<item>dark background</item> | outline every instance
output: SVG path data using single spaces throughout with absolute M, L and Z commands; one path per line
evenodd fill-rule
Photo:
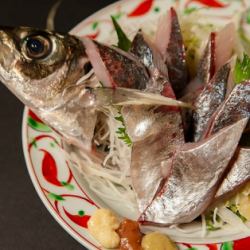
M 0 83 L 0 250 L 71 250 L 85 249 L 61 228 L 49 213 L 39 198 L 31 182 L 25 165 L 21 141 L 21 130 L 23 105 Z M 15 26 L 30 26 L 44 28 L 46 24 L 46 19 L 48 12 L 54 1 L 50 0 L 44 0 L 40 1 L 32 0 L 7 0 L 0 3 L 0 25 Z M 112 0 L 63 0 L 58 11 L 55 22 L 56 31 L 66 32 L 82 20 L 99 9 L 116 1 Z

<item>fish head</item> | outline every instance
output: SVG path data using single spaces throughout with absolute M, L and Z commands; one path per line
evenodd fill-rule
M 26 105 L 31 108 L 36 109 L 41 109 L 52 108 L 56 103 L 67 87 L 77 82 L 86 72 L 86 65 L 88 65 L 88 60 L 85 53 L 85 49 L 82 42 L 78 38 L 68 34 L 64 35 L 58 33 L 26 27 L 11 28 L 7 27 L 0 27 L 0 79 L 6 87 Z

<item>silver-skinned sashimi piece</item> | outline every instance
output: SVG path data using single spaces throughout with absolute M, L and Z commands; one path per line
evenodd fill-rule
M 82 40 L 86 48 L 86 52 L 94 69 L 96 75 L 99 80 L 104 86 L 109 87 L 121 87 L 128 88 L 145 89 L 150 79 L 149 75 L 146 70 L 145 66 L 136 58 L 132 55 L 117 48 L 105 45 L 91 40 L 87 38 L 82 39 Z
M 208 84 L 209 82 L 212 78 L 215 72 L 215 62 L 216 54 L 215 56 L 216 49 L 215 51 L 216 43 L 216 35 L 218 35 L 214 32 L 213 31 L 210 35 L 208 42 L 203 55 L 201 59 L 198 67 L 197 76 L 198 79 L 201 84 Z
M 250 117 L 250 81 L 247 81 L 236 85 L 231 93 L 210 119 L 208 126 L 205 132 L 203 137 L 207 137 L 210 135 L 215 133 L 226 126 L 228 126 L 241 119 Z
M 197 70 L 197 75 L 188 85 L 184 92 L 184 97 L 180 100 L 194 104 L 195 102 L 199 102 L 197 98 L 212 79 L 225 64 L 230 60 L 233 53 L 233 49 L 235 45 L 235 37 L 234 33 L 235 31 L 235 27 L 233 23 L 230 23 L 218 32 L 212 32 L 209 38 L 203 54 L 200 60 Z M 192 141 L 194 138 L 194 136 L 189 136 L 198 129 L 193 118 L 193 113 L 189 110 L 183 110 L 182 113 L 185 135 L 187 141 Z M 228 91 L 228 85 L 227 88 Z
M 216 51 L 217 41 L 216 37 L 218 36 L 216 32 L 212 32 L 210 35 L 202 56 L 198 65 L 196 77 L 189 83 L 184 92 L 184 97 L 183 95 L 182 100 L 192 103 L 197 108 L 201 103 L 201 108 L 199 109 L 204 108 L 204 104 L 199 102 L 203 102 L 202 98 L 206 98 L 204 91 L 204 89 L 209 83 L 212 79 L 216 71 Z M 185 136 L 186 141 L 193 141 L 193 140 L 197 141 L 200 136 L 198 133 L 201 133 L 201 129 L 200 124 L 197 124 L 198 117 L 195 116 L 201 111 L 197 109 L 198 113 L 193 112 L 190 110 L 183 110 L 182 113 L 183 122 L 184 126 Z
M 228 23 L 223 29 L 218 32 L 212 32 L 209 37 L 208 41 L 203 54 L 200 60 L 197 70 L 197 75 L 195 79 L 190 82 L 185 91 L 185 93 L 194 97 L 198 96 L 194 93 L 198 93 L 211 81 L 214 76 L 222 66 L 226 64 L 231 58 L 233 54 L 233 50 L 235 46 L 235 25 L 232 23 Z
M 151 83 L 148 87 L 147 92 L 153 92 L 160 93 L 165 96 L 175 98 L 175 95 L 170 84 L 168 76 L 168 70 L 161 55 L 151 40 L 144 35 L 141 29 L 136 35 L 132 42 L 130 52 L 138 58 L 147 68 L 151 78 Z
M 170 174 L 162 188 L 152 202 L 146 209 L 139 219 L 143 224 L 157 224 L 161 226 L 182 223 L 188 223 L 192 221 L 205 211 L 213 199 L 215 195 L 222 176 L 226 170 L 231 159 L 236 149 L 242 133 L 249 119 L 243 119 L 232 125 L 225 128 L 209 138 L 203 141 L 196 143 L 185 144 L 181 149 L 177 151 L 173 160 Z
M 250 180 L 250 148 L 238 148 L 238 150 L 236 151 L 234 156 L 231 161 L 230 168 L 231 168 L 222 183 L 219 189 L 216 194 L 215 198 L 216 200 L 220 200 L 225 197 L 226 198 L 230 195 L 235 193 L 240 188 Z
M 163 96 L 170 97 L 175 99 L 175 96 L 171 86 L 168 80 L 168 75 L 166 66 L 164 63 L 160 54 L 149 39 L 146 39 L 144 34 L 140 30 L 133 40 L 130 52 L 136 56 L 147 68 L 151 78 L 150 82 L 145 89 L 145 92 L 162 94 Z M 154 107 L 144 107 L 146 106 L 138 107 L 130 106 L 122 108 L 122 114 L 125 120 L 127 131 L 129 135 L 133 142 L 141 140 L 150 135 L 158 132 L 161 125 L 157 125 L 157 120 L 161 117 L 161 113 L 157 114 Z M 133 88 L 137 88 L 134 85 Z
M 180 113 L 176 111 L 171 112 L 154 114 L 153 117 L 155 120 L 152 124 L 151 134 L 144 138 L 133 143 L 131 166 L 131 177 L 134 189 L 136 193 L 138 206 L 140 211 L 143 212 L 153 199 L 157 192 L 161 187 L 164 180 L 170 174 L 172 162 L 172 158 L 175 152 L 184 142 L 182 123 Z M 150 119 L 150 113 L 148 113 L 148 119 Z M 141 130 L 143 130 L 143 124 L 141 124 Z
M 224 102 L 213 115 L 208 123 L 208 128 L 204 133 L 204 137 L 207 137 L 213 134 L 227 126 L 241 119 L 246 118 L 250 119 L 250 82 L 243 82 L 243 83 L 236 85 L 233 90 Z M 216 200 L 225 196 L 230 195 L 234 190 L 237 191 L 238 187 L 244 184 L 248 177 L 248 173 L 242 178 L 241 173 L 248 171 L 248 158 L 247 151 L 242 151 L 235 153 L 234 158 L 230 164 L 231 170 L 225 178 L 224 182 L 222 183 L 220 188 L 217 194 Z M 249 127 L 249 121 L 247 125 Z M 244 134 L 241 136 L 244 137 Z
M 207 84 L 203 90 L 199 95 L 196 100 L 194 106 L 193 119 L 194 129 L 193 134 L 194 132 L 194 141 L 199 141 L 201 138 L 207 126 L 209 120 L 214 113 L 224 100 L 226 95 L 227 85 L 229 75 L 231 68 L 229 62 L 222 67 L 218 71 L 215 75 L 213 79 Z
M 140 211 L 143 211 L 153 198 L 170 168 L 169 161 L 176 149 L 177 145 L 184 143 L 182 124 L 179 109 L 164 106 L 158 107 L 152 106 L 146 107 L 145 105 L 140 107 L 131 106 L 123 107 L 122 112 L 127 131 L 133 143 L 131 162 L 131 176 L 132 184 L 137 196 L 137 201 Z M 160 93 L 164 96 L 175 98 L 174 93 L 168 79 L 167 69 L 161 55 L 157 50 L 149 39 L 145 37 L 143 33 L 139 31 L 132 42 L 131 51 L 147 68 L 151 78 L 151 84 L 144 90 L 147 92 Z M 150 147 L 151 154 L 147 154 Z
M 178 99 L 182 94 L 187 85 L 188 81 L 188 72 L 186 62 L 184 45 L 180 27 L 176 11 L 172 7 L 168 12 L 166 16 L 162 17 L 159 23 L 157 32 L 156 33 L 156 38 L 155 42 L 156 46 L 162 55 L 164 60 L 166 63 L 168 70 L 170 83 L 171 83 L 177 97 Z

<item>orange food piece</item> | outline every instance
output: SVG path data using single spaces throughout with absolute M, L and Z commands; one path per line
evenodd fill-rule
M 138 222 L 127 219 L 125 219 L 120 225 L 119 230 L 118 228 L 118 233 L 120 236 L 121 241 L 120 242 L 120 246 L 119 250 L 142 250 L 141 244 L 142 236 L 143 236 L 140 230 L 140 228 Z

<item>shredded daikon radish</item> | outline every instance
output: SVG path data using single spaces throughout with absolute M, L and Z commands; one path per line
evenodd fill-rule
M 207 228 L 205 215 L 203 213 L 201 216 L 202 220 L 201 225 L 202 223 L 201 237 L 205 237 L 207 233 Z
M 126 200 L 126 206 L 132 208 L 136 207 L 136 198 L 134 191 L 132 190 L 130 178 L 130 171 L 131 147 L 125 144 L 125 142 L 118 138 L 120 136 L 115 132 L 123 125 L 114 118 L 119 116 L 119 110 L 115 107 L 111 107 L 108 111 L 109 115 L 108 116 L 101 114 L 98 123 L 98 128 L 96 131 L 94 140 L 97 146 L 104 150 L 108 147 L 108 152 L 104 158 L 102 164 L 97 164 L 91 160 L 91 156 L 81 152 L 77 153 L 71 151 L 70 155 L 72 161 L 76 162 L 75 166 L 84 177 L 92 191 L 104 199 L 116 201 L 122 201 Z
M 246 226 L 240 218 L 227 208 L 223 206 L 222 206 L 218 208 L 218 214 L 223 221 L 234 227 L 236 227 L 238 228 L 240 232 L 249 232 L 250 234 L 250 229 Z
M 196 224 L 195 222 L 188 225 L 183 226 L 181 225 L 172 225 L 168 228 L 172 229 L 176 229 L 175 230 L 180 232 L 183 233 L 188 234 L 192 234 L 198 232 L 200 232 L 202 230 L 202 226 L 201 223 L 197 222 Z

